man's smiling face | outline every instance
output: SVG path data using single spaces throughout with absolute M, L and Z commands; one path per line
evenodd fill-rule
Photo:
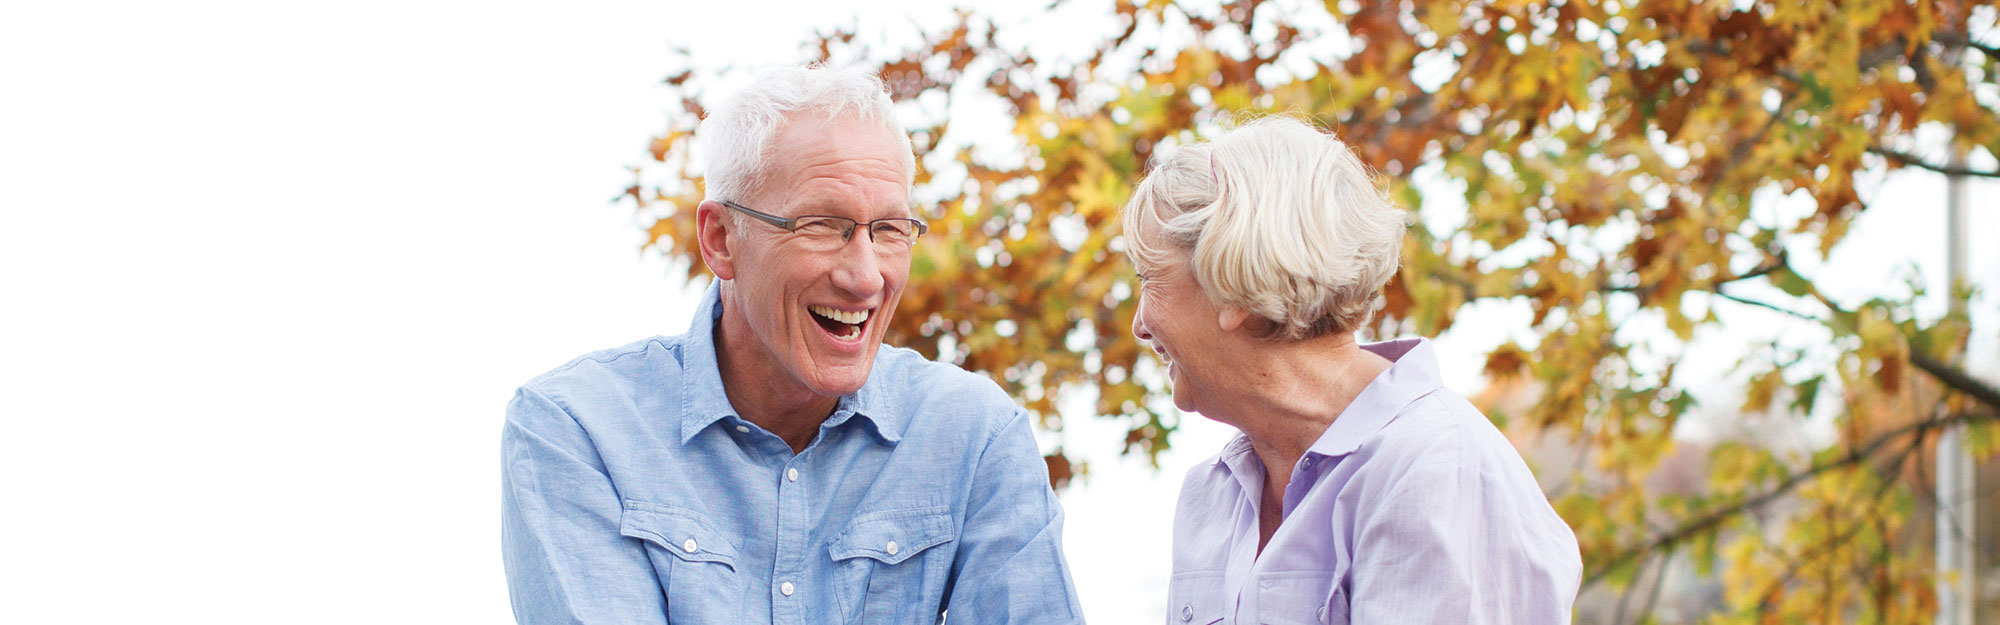
M 730 338 L 724 360 L 740 360 L 727 367 L 751 379 L 727 381 L 747 391 L 792 396 L 803 390 L 825 398 L 855 393 L 867 379 L 877 350 L 909 275 L 910 250 L 879 246 L 859 227 L 837 250 L 814 249 L 803 236 L 744 215 L 730 214 L 731 266 L 717 274 L 731 280 L 724 299 L 724 327 L 748 330 Z M 764 182 L 748 197 L 736 200 L 745 207 L 789 219 L 809 215 L 845 217 L 859 222 L 911 215 L 902 163 L 910 143 L 885 124 L 848 117 L 826 120 L 810 115 L 795 115 L 775 135 Z

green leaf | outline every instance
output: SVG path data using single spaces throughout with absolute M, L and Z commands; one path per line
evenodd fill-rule
M 1790 405 L 1790 409 L 1795 413 L 1803 415 L 1811 413 L 1822 383 L 1824 379 L 1824 375 L 1815 375 L 1794 387 L 1795 399 Z
M 1780 267 L 1766 275 L 1771 284 L 1786 293 L 1795 297 L 1807 297 L 1812 291 L 1811 283 L 1788 267 Z

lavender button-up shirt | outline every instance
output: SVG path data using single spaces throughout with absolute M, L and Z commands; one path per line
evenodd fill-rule
M 1284 520 L 1260 556 L 1258 511 L 1264 471 L 1247 438 L 1237 435 L 1212 461 L 1197 465 L 1186 476 L 1177 508 L 1167 624 L 1519 624 L 1568 623 L 1582 571 L 1578 547 L 1571 528 L 1555 513 L 1516 449 L 1479 411 L 1455 393 L 1442 388 L 1432 347 L 1424 339 L 1406 339 L 1362 346 L 1394 362 L 1347 407 L 1296 464 L 1283 498 Z

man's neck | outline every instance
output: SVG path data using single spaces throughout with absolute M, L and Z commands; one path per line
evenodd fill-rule
M 778 435 L 789 445 L 795 454 L 801 452 L 814 440 L 821 424 L 831 415 L 838 404 L 839 398 L 817 394 L 795 381 L 753 382 L 767 377 L 756 374 L 783 370 L 777 363 L 737 357 L 739 351 L 730 349 L 729 317 L 725 314 L 713 331 L 713 342 L 725 394 L 731 406 L 741 418 Z M 746 348 L 739 353 L 762 353 Z

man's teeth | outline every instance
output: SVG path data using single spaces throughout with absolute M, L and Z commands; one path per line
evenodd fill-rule
M 809 307 L 809 311 L 816 315 L 838 322 L 853 325 L 861 324 L 868 319 L 872 310 L 848 311 L 837 310 L 829 307 L 815 305 Z

